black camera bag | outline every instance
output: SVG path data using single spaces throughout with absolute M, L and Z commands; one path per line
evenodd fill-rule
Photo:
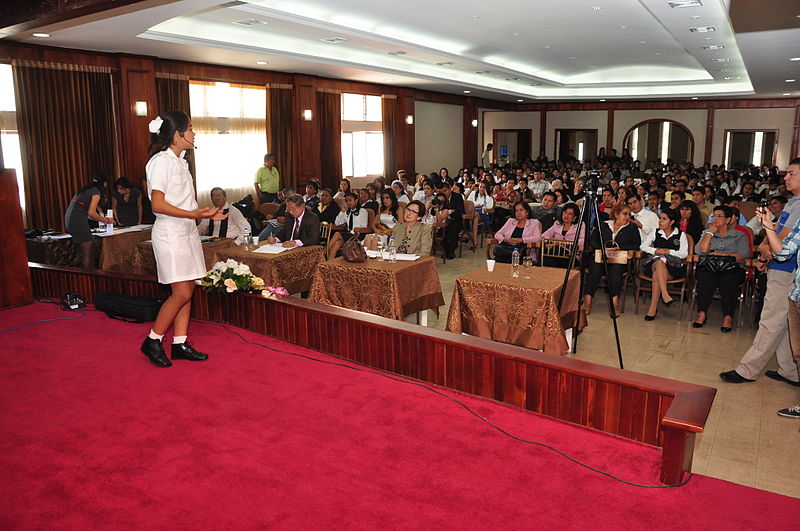
M 144 297 L 99 293 L 95 295 L 95 306 L 97 310 L 105 312 L 108 317 L 128 322 L 141 323 L 155 320 L 162 302 L 154 299 Z

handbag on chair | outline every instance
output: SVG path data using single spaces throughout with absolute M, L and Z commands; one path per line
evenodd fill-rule
M 358 235 L 355 235 L 347 240 L 342 247 L 342 256 L 345 261 L 356 263 L 367 261 L 367 255 L 366 251 L 359 240 Z

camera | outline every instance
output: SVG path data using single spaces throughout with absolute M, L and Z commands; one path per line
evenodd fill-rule
M 769 205 L 769 201 L 766 199 L 762 199 L 759 204 L 759 210 L 762 214 L 767 212 L 767 208 Z

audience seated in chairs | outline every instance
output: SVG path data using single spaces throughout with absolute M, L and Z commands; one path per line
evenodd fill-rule
M 542 236 L 542 240 L 560 240 L 571 244 L 574 240 L 577 230 L 578 232 L 578 245 L 580 250 L 583 250 L 585 235 L 585 223 L 581 223 L 579 230 L 577 222 L 581 212 L 575 203 L 568 203 L 561 209 L 560 220 L 554 222 L 552 226 L 543 232 Z M 566 267 L 568 259 L 559 259 L 552 263 L 542 264 L 553 267 Z M 576 254 L 576 264 L 580 259 L 580 254 Z M 558 245 L 555 241 L 549 245 Z M 548 250 L 542 250 L 544 254 Z
M 555 205 L 557 197 L 555 192 L 551 191 L 547 191 L 542 194 L 541 201 L 541 205 L 534 206 L 531 210 L 531 217 L 539 221 L 541 225 L 544 232 L 551 227 L 559 217 L 559 207 Z
M 350 180 L 346 178 L 341 179 L 339 184 L 339 188 L 333 197 L 333 199 L 341 210 L 341 208 L 346 208 L 345 195 L 352 191 L 351 186 Z M 321 193 L 320 198 L 321 200 Z
M 385 238 L 392 235 L 392 230 L 395 225 L 403 220 L 403 214 L 404 206 L 400 205 L 394 192 L 390 189 L 386 189 L 380 195 L 381 201 L 381 205 L 376 214 L 374 225 L 372 229 L 375 233 Z
M 271 237 L 277 234 L 282 229 L 286 219 L 287 214 L 286 205 L 286 198 L 287 198 L 295 194 L 294 188 L 287 187 L 279 191 L 278 197 L 281 202 L 280 205 L 274 214 L 267 216 L 266 225 L 259 235 L 259 241 L 266 241 Z
M 238 246 L 242 242 L 241 238 L 245 230 L 250 230 L 250 225 L 239 210 L 227 202 L 227 196 L 225 190 L 219 187 L 216 187 L 211 190 L 211 199 L 214 207 L 221 210 L 224 214 L 228 214 L 228 218 L 221 221 L 216 221 L 208 219 L 202 219 L 198 225 L 198 232 L 203 235 L 225 238 L 232 238 Z
M 319 202 L 319 185 L 314 180 L 310 180 L 305 188 L 306 193 L 303 197 L 304 201 L 308 208 L 313 210 Z
M 511 263 L 512 253 L 516 247 L 519 251 L 522 258 L 527 251 L 527 245 L 538 243 L 541 238 L 541 223 L 531 217 L 531 207 L 525 201 L 517 201 L 514 205 L 514 217 L 508 220 L 505 224 L 493 237 L 499 242 L 495 249 L 494 258 L 499 263 Z
M 667 307 L 672 306 L 675 301 L 668 292 L 668 281 L 686 278 L 686 266 L 683 261 L 688 255 L 689 249 L 687 236 L 677 226 L 679 219 L 679 214 L 671 209 L 665 209 L 660 213 L 658 228 L 647 236 L 641 244 L 641 249 L 646 255 L 640 262 L 643 266 L 643 272 L 645 276 L 651 278 L 651 304 L 645 316 L 645 321 L 651 321 L 655 319 L 657 312 L 659 296 Z
M 404 213 L 404 218 L 403 223 L 396 224 L 393 230 L 393 235 L 398 246 L 397 251 L 399 253 L 426 256 L 431 254 L 433 242 L 433 226 L 421 222 L 426 212 L 425 206 L 420 201 L 414 200 L 407 204 Z
M 320 224 L 318 216 L 310 209 L 307 209 L 303 197 L 298 194 L 295 194 L 288 197 L 285 202 L 288 215 L 286 222 L 276 236 L 269 237 L 267 243 L 282 243 L 283 247 L 289 248 L 303 246 L 314 245 L 318 245 L 320 240 Z
M 680 203 L 679 212 L 679 222 L 678 226 L 682 232 L 684 232 L 693 238 L 694 241 L 699 243 L 703 233 L 704 225 L 701 214 L 695 203 L 690 200 L 686 200 Z
M 340 211 L 335 220 L 335 226 L 332 228 L 337 231 L 331 236 L 328 245 L 327 253 L 328 258 L 334 258 L 343 245 L 345 241 L 356 235 L 361 240 L 372 230 L 369 226 L 369 210 L 360 206 L 357 196 L 351 192 L 345 195 L 346 208 Z
M 598 250 L 603 246 L 606 250 L 615 249 L 622 251 L 631 251 L 638 250 L 641 244 L 640 234 L 638 228 L 630 222 L 630 208 L 625 204 L 619 204 L 609 211 L 612 217 L 609 221 L 602 222 L 592 231 L 589 242 L 592 250 Z M 623 276 L 630 269 L 626 260 L 619 259 L 620 263 L 613 263 L 609 257 L 607 282 L 609 291 L 611 295 L 615 313 L 620 316 L 618 300 L 622 288 Z M 591 311 L 592 300 L 599 285 L 600 279 L 605 272 L 603 263 L 596 259 L 597 253 L 588 260 L 589 264 L 584 305 L 587 313 Z
M 394 193 L 398 203 L 404 204 L 409 202 L 410 200 L 405 187 L 401 180 L 396 180 L 391 183 L 391 189 Z
M 462 227 L 462 219 L 465 212 L 464 201 L 463 197 L 452 190 L 452 182 L 445 178 L 440 185 L 437 197 L 441 194 L 445 195 L 446 204 L 444 207 L 448 212 L 449 222 L 444 229 L 442 240 L 442 245 L 446 254 L 447 259 L 455 259 L 455 250 L 459 244 L 459 237 Z
M 329 188 L 323 188 L 320 195 L 320 200 L 318 206 L 312 211 L 317 214 L 320 220 L 320 223 L 328 223 L 333 224 L 341 209 L 335 201 L 332 192 Z
M 696 254 L 700 255 L 696 273 L 697 306 L 698 312 L 693 327 L 700 328 L 706 323 L 708 311 L 714 291 L 719 287 L 723 316 L 721 332 L 731 332 L 738 297 L 740 292 L 739 287 L 745 280 L 745 270 L 744 261 L 751 256 L 746 236 L 731 225 L 732 211 L 728 206 L 719 206 L 714 208 L 714 219 L 711 225 L 702 235 L 696 246 Z

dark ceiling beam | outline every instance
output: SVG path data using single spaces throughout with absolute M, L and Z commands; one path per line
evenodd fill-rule
M 10 1 L 0 2 L 0 31 L 4 36 L 9 36 L 34 29 L 88 15 L 143 2 L 147 0 L 27 0 L 23 1 Z

